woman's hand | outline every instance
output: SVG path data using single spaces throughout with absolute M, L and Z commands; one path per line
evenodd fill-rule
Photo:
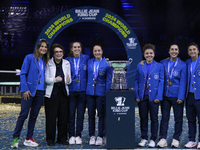
M 161 101 L 157 99 L 154 100 L 155 103 L 159 103 Z
M 140 101 L 140 99 L 138 97 L 135 101 L 139 103 Z
M 55 79 L 56 82 L 61 82 L 62 81 L 62 77 L 61 76 L 57 76 Z
M 68 74 L 66 81 L 68 82 L 66 83 L 69 83 L 71 79 L 70 78 Z
M 139 64 L 144 65 L 145 61 L 146 60 L 142 60 Z
M 30 91 L 27 91 L 23 93 L 23 98 L 26 100 L 30 98 L 29 95 L 31 95 Z
M 177 101 L 178 105 L 179 104 L 183 103 L 183 100 L 179 99 Z

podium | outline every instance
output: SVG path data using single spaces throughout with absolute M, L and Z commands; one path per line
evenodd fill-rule
M 132 90 L 120 90 L 116 91 L 107 91 L 106 96 L 106 148 L 109 149 L 131 149 L 135 148 L 135 120 L 134 91 Z

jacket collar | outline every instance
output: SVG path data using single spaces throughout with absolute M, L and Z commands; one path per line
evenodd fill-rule
M 197 69 L 200 65 L 200 56 L 198 56 L 198 58 L 195 68 L 194 73 L 195 73 Z M 188 72 L 190 72 L 191 65 L 192 61 L 192 59 L 190 59 L 188 65 Z
M 156 67 L 157 63 L 154 59 L 153 62 L 151 64 L 149 72 L 149 77 L 153 71 Z M 144 75 L 146 78 L 146 70 L 147 72 L 146 68 L 147 70 L 147 65 L 146 60 L 143 66 L 142 65 Z

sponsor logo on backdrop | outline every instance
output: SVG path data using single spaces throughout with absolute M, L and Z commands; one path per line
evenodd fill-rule
M 135 43 L 136 38 L 129 38 L 129 43 L 126 43 L 127 47 L 130 49 L 136 49 L 137 43 Z
M 100 10 L 98 9 L 75 9 L 75 12 L 77 15 L 79 17 L 83 20 L 96 20 L 96 16 L 99 14 Z

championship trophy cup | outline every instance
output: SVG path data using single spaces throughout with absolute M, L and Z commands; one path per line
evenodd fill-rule
M 113 68 L 114 68 L 113 71 L 112 81 L 111 86 L 111 90 L 128 90 L 127 85 L 128 84 L 127 81 L 126 73 L 129 66 L 132 62 L 132 58 L 128 58 L 130 59 L 128 61 L 124 60 L 116 60 L 110 61 Z

